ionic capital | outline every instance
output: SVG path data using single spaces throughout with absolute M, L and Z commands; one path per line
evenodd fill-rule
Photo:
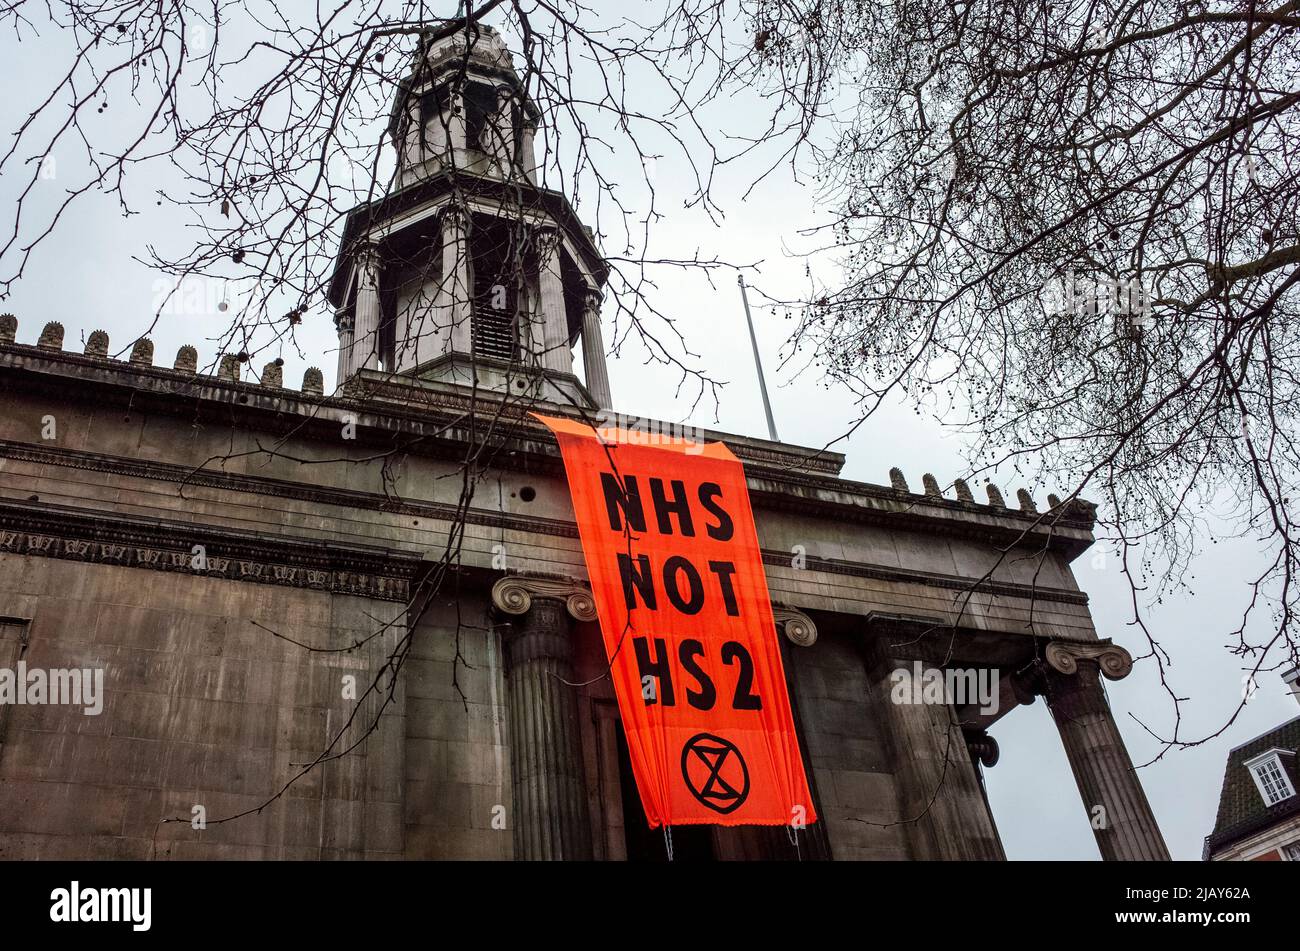
M 512 615 L 523 615 L 529 612 L 534 597 L 564 600 L 569 615 L 578 621 L 589 622 L 598 619 L 595 605 L 589 586 L 576 579 L 546 575 L 512 574 L 499 579 L 493 586 L 491 594 L 493 604 L 504 613 Z
M 777 628 L 793 643 L 802 647 L 810 647 L 816 642 L 818 634 L 815 623 L 808 615 L 796 608 L 773 602 L 772 609 Z
M 441 224 L 445 241 L 449 235 L 452 240 L 461 240 L 466 237 L 469 229 L 470 217 L 468 209 L 458 204 L 452 204 L 443 208 L 440 214 Z
M 561 241 L 561 234 L 558 228 L 551 226 L 546 226 L 537 229 L 534 234 L 539 254 L 543 267 L 558 253 Z
M 517 616 L 527 614 L 534 598 L 548 598 L 564 601 L 568 612 L 575 620 L 586 622 L 598 620 L 593 596 L 587 584 L 575 578 L 545 575 L 513 574 L 498 579 L 493 586 L 491 596 L 494 606 L 504 613 Z M 773 614 L 777 629 L 797 646 L 810 647 L 816 642 L 818 634 L 815 622 L 802 610 L 773 602 Z
M 1061 674 L 1072 675 L 1078 673 L 1078 664 L 1080 660 L 1096 661 L 1102 674 L 1109 680 L 1121 680 L 1132 671 L 1133 660 L 1129 652 L 1121 646 L 1114 645 L 1108 638 L 1094 642 L 1052 641 L 1045 648 L 1045 659 L 1050 667 Z

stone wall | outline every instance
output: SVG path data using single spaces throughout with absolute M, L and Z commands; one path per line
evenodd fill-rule
M 873 700 L 861 643 L 854 643 L 851 637 L 833 631 L 822 632 L 814 646 L 789 650 L 787 677 L 791 683 L 801 728 L 805 758 L 812 764 L 812 781 L 835 860 L 910 858 L 907 834 L 902 825 L 897 781 L 879 704 Z
M 321 648 L 345 646 L 376 629 L 367 615 L 390 619 L 402 606 L 320 592 L 53 559 L 0 555 L 0 602 L 6 615 L 32 618 L 24 660 L 30 668 L 103 667 L 105 704 L 100 716 L 87 716 L 79 706 L 11 706 L 0 753 L 0 858 L 370 858 L 402 855 L 401 782 L 405 727 L 402 684 L 378 731 L 360 750 L 313 770 L 261 813 L 220 825 L 211 820 L 262 805 L 328 744 L 358 703 L 343 698 L 343 676 L 355 675 L 360 697 L 386 651 L 376 642 L 354 653 L 313 653 L 281 640 L 258 625 Z M 205 806 L 208 828 L 194 831 L 188 822 L 195 804 Z M 369 723 L 377 706 L 369 700 L 358 715 Z M 381 641 L 390 645 L 404 630 L 398 626 Z M 183 817 L 186 822 L 161 823 L 165 817 Z
M 405 857 L 415 859 L 507 859 L 512 858 L 510 761 L 500 634 L 488 617 L 488 603 L 481 592 L 468 592 L 457 601 L 440 600 L 425 611 L 416 626 L 411 654 L 405 663 L 406 685 Z

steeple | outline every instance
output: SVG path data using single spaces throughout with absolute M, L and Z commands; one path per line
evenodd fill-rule
M 368 371 L 503 391 L 592 408 L 610 408 L 610 392 L 600 325 L 601 292 L 609 273 L 589 229 L 581 224 L 564 194 L 540 186 L 534 142 L 541 116 L 522 85 L 499 34 L 481 25 L 438 39 L 423 38 L 410 71 L 396 91 L 387 131 L 398 158 L 392 188 L 386 196 L 350 211 L 329 291 L 339 335 L 337 385 Z M 574 376 L 572 347 L 581 339 L 586 382 Z

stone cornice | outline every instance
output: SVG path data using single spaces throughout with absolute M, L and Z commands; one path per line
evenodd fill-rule
M 426 389 L 405 378 L 391 378 L 363 399 L 315 396 L 294 391 L 16 344 L 0 345 L 0 383 L 67 398 L 67 377 L 73 376 L 87 401 L 107 399 L 130 400 L 138 409 L 267 430 L 334 435 L 338 418 L 347 413 L 357 416 L 358 444 L 392 447 L 394 438 L 410 438 L 404 450 L 419 454 L 442 454 L 481 434 L 488 420 L 500 435 L 502 451 L 495 455 L 494 466 L 562 473 L 558 449 L 545 427 L 525 415 L 531 407 L 562 415 L 574 415 L 570 408 L 547 404 L 540 407 L 482 390 L 472 402 L 468 393 Z M 707 431 L 705 438 L 723 440 L 745 464 L 755 505 L 932 534 L 971 537 L 983 543 L 1043 545 L 1073 557 L 1091 544 L 1092 508 L 1079 503 L 1041 515 L 840 479 L 830 473 L 842 463 L 841 455 Z
M 0 553 L 56 558 L 318 590 L 404 603 L 411 595 L 411 582 L 422 569 L 420 558 L 392 552 L 304 540 L 291 540 L 161 519 L 144 519 L 121 515 L 102 516 L 40 503 L 0 501 Z
M 466 388 L 417 377 L 399 376 L 378 371 L 364 371 L 349 381 L 346 395 L 373 413 L 404 413 L 413 405 L 427 405 L 431 412 L 450 410 L 467 417 L 477 407 L 480 420 L 492 418 L 513 437 L 524 440 L 540 455 L 558 457 L 549 430 L 529 415 L 529 410 L 540 409 L 550 414 L 598 423 L 597 411 L 565 405 L 536 405 L 516 397 L 508 398 L 497 392 L 484 389 L 472 394 Z M 814 450 L 708 430 L 697 430 L 700 438 L 710 441 L 723 441 L 744 463 L 770 470 L 769 475 L 775 478 L 794 478 L 804 472 L 840 484 L 836 477 L 845 462 L 840 453 Z M 485 368 L 511 368 L 509 363 L 488 358 L 482 361 Z M 557 374 L 552 371 L 540 371 L 542 375 L 554 375 L 581 383 L 574 374 Z M 515 373 L 538 372 L 515 367 Z M 628 422 L 642 421 L 637 416 Z
M 0 457 L 186 485 L 252 493 L 312 502 L 451 521 L 458 517 L 458 506 L 446 503 L 399 500 L 383 494 L 316 486 L 268 478 L 195 469 L 192 467 L 41 445 L 0 440 Z M 971 590 L 996 596 L 1081 605 L 1089 603 L 1085 592 L 1001 582 L 990 582 L 924 572 L 826 559 L 805 555 L 806 570 L 908 584 L 917 584 L 957 591 Z M 561 520 L 470 509 L 462 514 L 467 523 L 574 539 L 578 537 L 576 524 Z M 789 552 L 766 550 L 761 555 L 766 566 L 790 567 Z

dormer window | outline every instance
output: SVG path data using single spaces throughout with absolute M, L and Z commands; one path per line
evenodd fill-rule
M 1267 806 L 1272 806 L 1296 795 L 1296 790 L 1288 768 L 1294 758 L 1293 752 L 1279 748 L 1275 748 L 1252 758 L 1243 763 L 1250 773 L 1263 800 Z

